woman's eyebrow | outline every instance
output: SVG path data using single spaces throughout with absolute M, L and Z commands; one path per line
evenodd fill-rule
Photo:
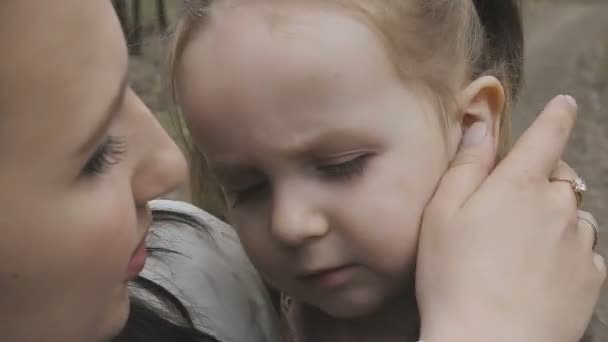
M 86 141 L 77 151 L 78 155 L 86 153 L 91 150 L 94 145 L 100 140 L 107 130 L 110 124 L 118 113 L 124 101 L 126 94 L 126 92 L 129 82 L 127 70 L 121 80 L 119 87 L 115 93 L 109 105 L 105 110 L 99 122 L 95 126 L 95 128 L 89 136 Z

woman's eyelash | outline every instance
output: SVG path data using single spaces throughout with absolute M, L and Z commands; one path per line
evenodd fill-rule
M 326 177 L 334 179 L 347 180 L 351 179 L 352 177 L 360 175 L 364 170 L 367 161 L 370 156 L 371 155 L 365 154 L 356 157 L 352 159 L 341 163 L 324 165 L 317 168 L 319 172 L 320 172 Z
M 120 158 L 126 151 L 126 146 L 124 141 L 121 137 L 110 136 L 106 138 L 103 144 L 99 146 L 92 156 L 87 162 L 83 170 L 84 175 L 94 175 L 101 174 L 108 170 L 112 166 L 120 162 L 121 158 Z

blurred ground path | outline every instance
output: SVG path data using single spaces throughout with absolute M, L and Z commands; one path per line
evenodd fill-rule
M 515 137 L 519 135 L 531 122 L 547 101 L 555 95 L 564 93 L 573 95 L 579 103 L 579 119 L 565 158 L 587 181 L 590 187 L 585 197 L 584 208 L 594 214 L 603 230 L 600 248 L 604 256 L 608 255 L 608 4 L 608 0 L 574 2 L 576 1 L 531 4 L 525 19 L 526 29 L 527 51 L 525 57 L 526 84 L 519 104 L 515 111 L 513 124 Z M 608 288 L 604 293 L 600 309 L 602 321 L 608 322 Z

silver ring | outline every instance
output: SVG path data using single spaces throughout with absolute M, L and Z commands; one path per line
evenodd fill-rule
M 578 221 L 588 226 L 593 230 L 594 234 L 594 240 L 592 249 L 595 250 L 596 247 L 599 239 L 599 228 L 590 220 L 586 218 L 582 217 L 578 217 Z

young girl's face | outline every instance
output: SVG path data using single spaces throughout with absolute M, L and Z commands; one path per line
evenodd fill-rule
M 229 209 L 228 216 L 238 229 L 242 242 L 253 262 L 272 285 L 335 316 L 357 317 L 374 311 L 405 285 L 414 265 L 421 215 L 447 165 L 451 147 L 445 142 L 440 114 L 421 96 L 400 79 L 379 39 L 367 25 L 340 10 L 302 5 L 268 6 L 243 5 L 238 7 L 218 9 L 206 27 L 192 36 L 179 63 L 177 78 L 180 100 L 194 140 L 217 176 L 225 192 Z
M 3 52 L 0 67 L 0 274 L 0 341 L 60 341 L 64 342 L 105 341 L 120 330 L 125 323 L 128 312 L 127 284 L 143 266 L 142 240 L 152 221 L 146 203 L 177 185 L 185 175 L 185 163 L 179 151 L 126 82 L 127 53 L 121 30 L 110 1 L 55 0 L 48 3 L 32 0 L 0 1 L 0 40 Z

